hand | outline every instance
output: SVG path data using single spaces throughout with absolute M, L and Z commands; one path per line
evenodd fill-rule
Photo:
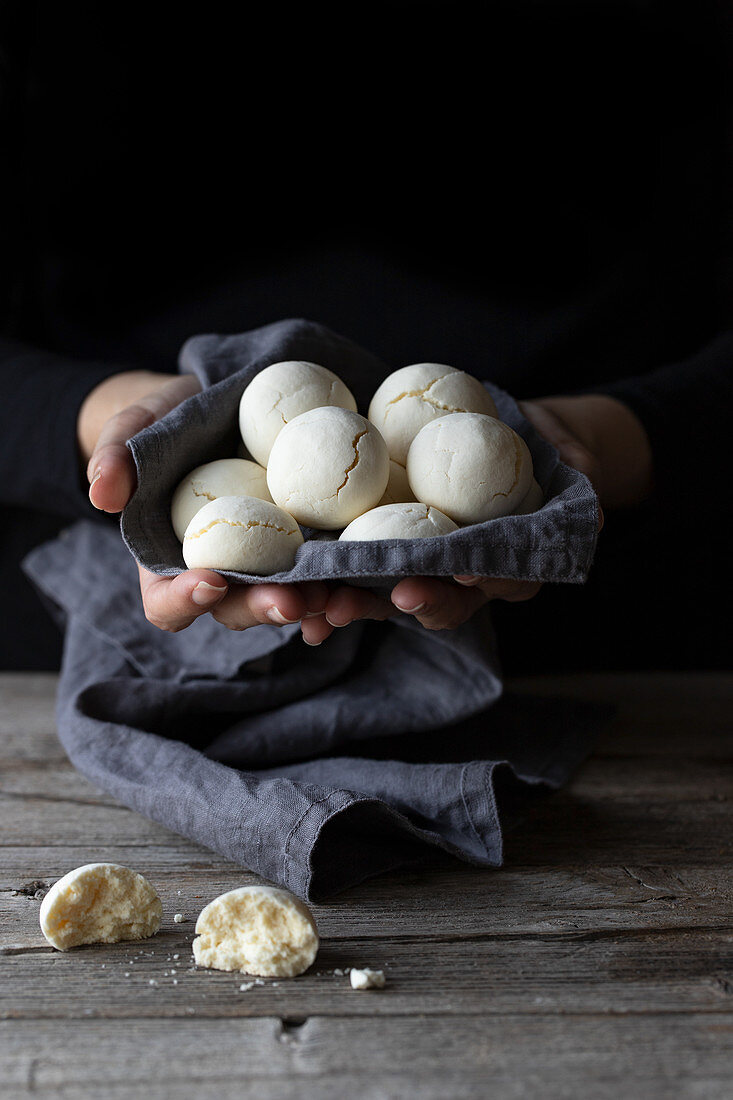
M 608 510 L 633 508 L 649 498 L 653 492 L 654 476 L 652 449 L 645 428 L 634 412 L 620 400 L 603 394 L 552 396 L 525 402 L 520 407 L 539 433 L 556 446 L 563 461 L 587 474 L 597 493 L 601 507 Z
M 396 585 L 389 600 L 367 590 L 342 586 L 330 595 L 323 616 L 304 621 L 301 627 L 304 639 L 311 645 L 320 644 L 335 628 L 342 627 L 357 619 L 386 619 L 399 613 L 412 614 L 425 628 L 433 630 L 452 629 L 467 621 L 479 608 L 495 598 L 517 603 L 536 596 L 542 586 L 539 582 L 469 576 L 454 576 L 453 581 L 424 577 L 407 578 Z M 577 399 L 551 398 L 522 403 L 521 409 L 540 434 L 555 446 L 563 462 L 586 474 L 596 487 L 602 479 L 600 461 L 582 428 L 588 411 L 583 405 L 573 404 Z M 599 507 L 599 531 L 604 523 L 603 510 Z M 609 401 L 613 399 L 593 397 L 593 401 Z M 569 411 L 566 402 L 572 402 Z
M 119 512 L 126 506 L 136 487 L 136 472 L 132 456 L 126 444 L 128 439 L 164 415 L 200 388 L 194 375 L 173 375 L 143 371 L 130 371 L 116 374 L 106 379 L 88 394 L 80 409 L 77 421 L 77 441 L 90 485 L 89 496 L 93 505 L 100 510 L 112 513 Z
M 92 504 L 99 510 L 116 514 L 126 506 L 137 486 L 134 462 L 126 444 L 128 439 L 161 417 L 200 388 L 194 375 L 155 374 L 145 371 L 131 371 L 111 376 L 93 390 L 82 405 L 77 422 L 77 440 L 90 485 L 89 494 Z M 175 632 L 188 626 L 201 614 L 210 611 L 219 622 L 231 629 L 242 630 L 259 623 L 281 625 L 324 613 L 327 597 L 326 585 L 315 582 L 299 586 L 271 585 L 236 586 L 231 591 L 225 579 L 212 570 L 199 569 L 189 570 L 173 578 L 161 577 L 138 566 L 144 611 L 149 621 L 163 630 Z
M 513 602 L 529 599 L 540 590 L 540 583 L 506 579 L 471 577 L 454 577 L 453 581 L 430 577 L 411 577 L 400 581 L 391 592 L 389 599 L 379 596 L 367 589 L 341 586 L 330 594 L 323 614 L 306 619 L 300 624 L 304 640 L 311 645 L 318 645 L 332 633 L 334 628 L 342 627 L 357 619 L 383 620 L 401 613 L 410 614 L 426 628 L 432 630 L 453 629 L 466 621 L 482 606 L 492 599 L 502 599 Z

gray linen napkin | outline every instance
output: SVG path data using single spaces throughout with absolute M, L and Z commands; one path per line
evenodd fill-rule
M 500 792 L 558 786 L 592 745 L 592 733 L 606 714 L 501 700 L 502 682 L 489 610 L 485 609 L 456 631 L 429 632 L 405 615 L 383 623 L 352 623 L 315 649 L 302 644 L 298 627 L 259 626 L 242 633 L 228 631 L 206 615 L 178 634 L 165 634 L 148 623 L 142 613 L 134 559 L 168 576 L 184 567 L 168 518 L 170 496 L 180 477 L 199 462 L 235 452 L 238 396 L 256 369 L 283 358 L 313 359 L 337 371 L 353 389 L 361 408 L 388 369 L 353 344 L 308 321 L 284 321 L 240 336 L 192 338 L 181 351 L 181 370 L 196 370 L 206 389 L 130 442 L 141 483 L 122 520 L 123 543 L 114 529 L 86 520 L 29 554 L 24 568 L 66 629 L 57 706 L 58 733 L 73 764 L 94 783 L 146 816 L 311 900 L 322 899 L 377 872 L 422 861 L 438 850 L 477 864 L 497 866 L 504 856 Z M 477 525 L 441 539 L 355 544 L 309 539 L 290 573 L 277 575 L 278 581 L 323 578 L 378 583 L 406 574 L 472 572 L 581 584 L 588 572 L 595 545 L 597 502 L 586 478 L 560 463 L 554 449 L 535 436 L 510 397 L 492 388 L 501 413 L 528 441 L 548 502 L 539 514 Z
M 185 569 L 180 545 L 170 524 L 170 499 L 179 481 L 197 465 L 218 458 L 234 456 L 239 443 L 238 402 L 247 383 L 264 367 L 280 360 L 299 359 L 315 361 L 334 371 L 351 389 L 364 416 L 371 396 L 384 377 L 403 363 L 388 367 L 365 350 L 320 325 L 304 320 L 285 320 L 246 333 L 228 336 L 204 335 L 191 338 L 181 349 L 180 371 L 196 374 L 204 389 L 130 441 L 138 475 L 138 489 L 122 517 L 122 536 L 136 559 L 150 571 L 171 576 Z M 250 583 L 334 579 L 366 584 L 409 575 L 473 574 L 579 584 L 586 579 L 596 545 L 598 504 L 588 478 L 560 462 L 556 449 L 539 436 L 523 416 L 512 397 L 489 382 L 484 383 L 494 398 L 501 418 L 523 436 L 532 454 L 535 476 L 546 496 L 546 506 L 531 516 L 509 516 L 464 528 L 445 536 L 415 540 L 386 540 L 372 543 L 338 542 L 335 535 L 311 532 L 292 569 L 266 578 L 222 571 L 225 576 Z M 490 365 L 477 364 L 476 376 L 490 378 Z

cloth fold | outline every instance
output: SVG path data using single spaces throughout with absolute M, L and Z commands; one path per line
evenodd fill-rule
M 91 781 L 141 813 L 310 900 L 321 900 L 380 871 L 423 862 L 439 851 L 485 867 L 502 864 L 504 831 L 511 819 L 506 795 L 558 787 L 590 748 L 606 711 L 503 697 L 503 685 L 490 613 L 486 608 L 457 630 L 430 632 L 404 614 L 382 623 L 351 623 L 316 648 L 303 645 L 298 626 L 258 626 L 242 633 L 229 631 L 204 615 L 178 634 L 165 634 L 144 620 L 134 559 L 168 575 L 179 571 L 168 542 L 170 492 L 181 475 L 219 447 L 231 447 L 237 395 L 252 370 L 280 358 L 309 358 L 336 369 L 335 353 L 360 403 L 376 384 L 373 357 L 311 322 L 287 321 L 238 337 L 200 337 L 186 343 L 180 365 L 199 370 L 206 389 L 130 442 L 140 472 L 140 486 L 122 522 L 123 536 L 103 524 L 83 520 L 28 555 L 23 568 L 66 628 L 57 706 L 58 734 L 73 764 Z M 464 529 L 452 548 L 435 539 L 358 545 L 346 560 L 330 554 L 339 544 L 313 540 L 287 580 L 319 576 L 381 581 L 415 572 L 467 572 L 471 563 L 494 561 L 503 574 L 581 583 L 593 554 L 597 502 L 585 478 L 561 464 L 552 448 L 528 432 L 538 477 L 549 499 L 541 514 Z M 446 545 L 413 558 L 416 541 Z M 515 403 L 499 393 L 503 410 L 518 423 Z

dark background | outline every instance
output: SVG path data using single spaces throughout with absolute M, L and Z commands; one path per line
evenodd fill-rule
M 345 334 L 381 356 L 390 369 L 418 360 L 445 362 L 493 380 L 520 398 L 599 386 L 687 358 L 731 326 L 731 10 L 726 3 L 513 3 L 480 4 L 264 5 L 254 10 L 210 3 L 189 13 L 153 5 L 23 5 L 2 15 L 2 330 L 6 337 L 60 356 L 58 371 L 139 367 L 172 372 L 182 340 L 199 331 L 239 332 L 287 316 L 306 316 Z M 701 502 L 708 524 L 690 522 L 698 504 L 694 477 L 672 516 L 665 502 L 608 520 L 591 582 L 583 590 L 547 590 L 525 606 L 496 607 L 508 670 L 550 670 L 555 667 L 726 666 L 730 658 L 720 584 L 726 514 L 709 516 L 711 493 Z M 5 667 L 56 667 L 59 641 L 16 566 L 24 550 L 69 521 L 76 507 L 40 510 L 7 494 L 2 498 L 3 572 L 13 578 L 9 621 L 23 621 L 25 634 L 4 649 Z M 17 440 L 33 440 L 33 420 L 5 433 L 3 474 L 30 458 Z M 704 384 L 675 410 L 682 424 L 708 416 Z M 73 409 L 58 410 L 73 431 Z M 707 469 L 694 443 L 691 462 Z

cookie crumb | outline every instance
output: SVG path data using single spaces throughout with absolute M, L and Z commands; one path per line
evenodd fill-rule
M 384 972 L 380 970 L 374 970 L 367 968 L 360 970 L 352 968 L 350 972 L 350 982 L 353 989 L 358 990 L 363 990 L 379 988 L 383 988 L 386 983 Z

